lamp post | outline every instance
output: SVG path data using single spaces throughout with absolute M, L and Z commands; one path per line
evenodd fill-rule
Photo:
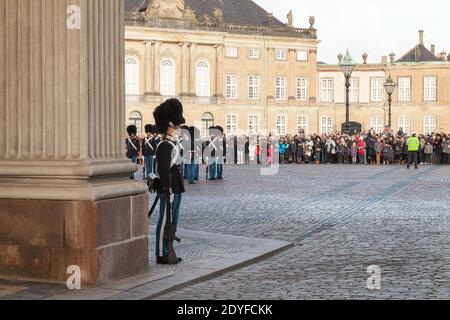
M 350 79 L 353 71 L 356 66 L 356 64 L 353 60 L 348 50 L 347 50 L 346 54 L 339 64 L 344 75 L 346 80 L 345 86 L 346 88 L 346 114 L 345 133 L 348 134 L 350 133 L 350 116 L 349 112 L 350 105 L 349 101 Z
M 392 99 L 392 95 L 396 87 L 396 83 L 393 80 L 390 74 L 389 76 L 385 83 L 384 82 L 384 87 L 388 95 L 388 103 L 389 107 L 388 116 L 388 121 L 389 129 L 391 129 L 391 124 L 392 126 L 391 119 L 391 111 Z

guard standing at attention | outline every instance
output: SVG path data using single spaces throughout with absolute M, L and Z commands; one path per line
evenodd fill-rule
M 178 146 L 178 139 L 175 135 L 175 131 L 186 121 L 183 117 L 183 108 L 181 102 L 176 99 L 169 99 L 155 109 L 154 114 L 157 132 L 163 136 L 157 146 L 156 151 L 154 170 L 156 176 L 153 185 L 160 201 L 160 214 L 157 226 L 156 235 L 156 255 L 158 264 L 176 264 L 181 262 L 181 258 L 177 258 L 173 253 L 173 242 L 177 228 L 182 197 L 185 189 L 180 167 L 181 159 Z M 166 209 L 167 204 L 171 207 L 170 217 Z M 171 204 L 170 199 L 173 194 L 173 201 Z

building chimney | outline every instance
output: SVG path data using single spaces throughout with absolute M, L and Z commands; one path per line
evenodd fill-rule
M 433 43 L 431 46 L 431 52 L 435 57 L 436 55 L 436 47 Z
M 386 56 L 382 56 L 382 64 L 387 64 L 388 62 L 388 57 Z
M 423 30 L 419 30 L 419 44 L 424 45 L 424 32 Z

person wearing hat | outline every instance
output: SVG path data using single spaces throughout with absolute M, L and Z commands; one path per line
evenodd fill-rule
M 224 169 L 224 161 L 226 154 L 226 140 L 224 134 L 224 129 L 220 126 L 216 126 L 217 133 L 217 137 L 216 144 L 218 153 L 217 155 L 216 162 L 217 164 L 216 177 L 219 181 L 223 179 Z
M 206 142 L 206 146 L 205 150 L 206 156 L 206 165 L 207 163 L 206 172 L 206 180 L 217 180 L 217 160 L 219 153 L 217 133 L 217 128 L 213 126 L 209 128 L 209 132 L 210 140 Z
M 164 237 L 164 232 L 167 222 L 166 211 L 166 205 L 167 197 L 173 195 L 172 211 L 171 219 L 175 232 L 178 224 L 182 195 L 185 191 L 184 182 L 181 173 L 180 163 L 181 158 L 179 153 L 178 140 L 175 133 L 185 121 L 183 117 L 183 108 L 181 102 L 176 99 L 169 99 L 156 108 L 153 114 L 155 119 L 156 129 L 158 133 L 162 135 L 162 140 L 158 143 L 155 154 L 155 188 L 160 201 L 160 213 L 157 226 L 156 235 L 156 255 L 158 264 L 173 264 L 169 259 L 169 243 Z M 175 263 L 182 262 L 179 257 Z
M 142 141 L 141 149 L 142 151 L 142 156 L 144 157 L 145 171 L 145 178 L 150 179 L 152 175 L 153 171 L 153 163 L 155 155 L 156 145 L 155 135 L 156 131 L 154 126 L 148 123 L 145 127 L 146 137 Z
M 412 133 L 412 135 L 407 139 L 406 144 L 408 149 L 408 153 L 407 168 L 408 170 L 410 167 L 411 163 L 414 163 L 415 169 L 418 169 L 418 154 L 420 146 L 420 142 L 418 138 L 416 137 L 416 133 Z
M 195 184 L 195 181 L 198 181 L 198 172 L 199 164 L 201 161 L 201 143 L 199 138 L 200 136 L 200 130 L 192 125 L 188 130 L 190 137 L 190 148 L 187 152 L 186 162 L 187 166 L 187 179 L 189 184 Z
M 132 162 L 136 164 L 141 149 L 140 148 L 140 142 L 138 137 L 137 136 L 137 128 L 135 125 L 131 125 L 127 127 L 127 129 L 128 137 L 125 142 L 126 146 L 126 154 L 127 158 L 131 159 Z M 133 172 L 130 176 L 130 180 L 134 180 L 134 174 Z

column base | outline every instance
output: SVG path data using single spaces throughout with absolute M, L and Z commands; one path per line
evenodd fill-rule
M 71 265 L 79 266 L 81 271 L 81 286 L 97 285 L 148 272 L 149 263 L 148 250 L 148 194 L 141 194 L 98 201 L 71 201 L 12 199 L 0 199 L 0 277 L 12 277 L 20 279 L 66 282 L 70 275 L 66 269 Z

